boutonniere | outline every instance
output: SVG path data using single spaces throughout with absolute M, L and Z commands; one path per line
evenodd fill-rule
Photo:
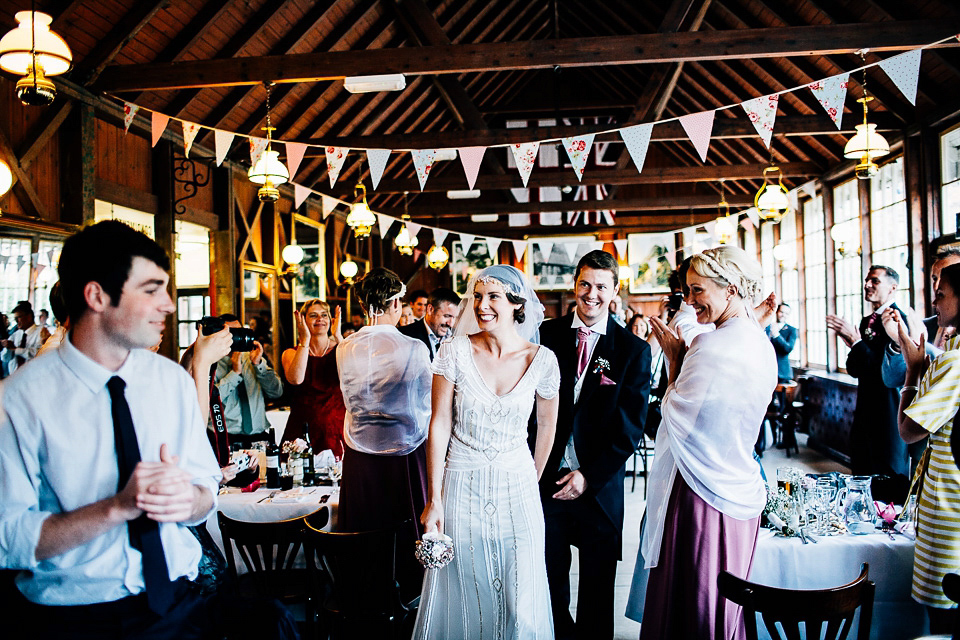
M 877 333 L 873 329 L 872 327 L 868 327 L 864 329 L 864 338 L 867 340 L 872 340 L 876 337 Z
M 595 374 L 599 374 L 604 375 L 610 371 L 610 363 L 604 358 L 598 357 L 595 361 L 595 366 L 593 372 Z

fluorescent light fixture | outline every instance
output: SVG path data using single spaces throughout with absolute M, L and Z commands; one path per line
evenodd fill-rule
M 474 189 L 476 190 L 451 190 L 447 191 L 447 199 L 457 200 L 476 199 L 480 197 L 482 191 Z
M 344 80 L 344 88 L 351 93 L 360 93 L 390 91 L 398 91 L 404 89 L 406 85 L 404 74 L 390 74 L 388 75 L 378 75 L 346 77 Z
M 472 214 L 470 219 L 474 222 L 483 223 L 487 223 L 496 222 L 498 219 L 498 214 Z
M 434 160 L 436 162 L 447 161 L 451 161 L 457 159 L 457 150 L 454 148 L 444 148 L 436 150 Z

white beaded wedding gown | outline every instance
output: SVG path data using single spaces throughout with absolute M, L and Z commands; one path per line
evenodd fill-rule
M 442 347 L 432 369 L 455 384 L 452 431 L 443 480 L 444 532 L 453 539 L 455 559 L 442 569 L 427 570 L 414 632 L 414 639 L 455 640 L 459 638 L 545 640 L 554 638 L 553 624 L 545 564 L 544 522 L 535 468 L 527 442 L 527 425 L 536 395 L 549 400 L 558 394 L 560 379 L 556 357 L 551 350 L 541 346 L 523 376 L 512 391 L 499 397 L 487 386 L 476 367 L 469 338 L 461 335 Z

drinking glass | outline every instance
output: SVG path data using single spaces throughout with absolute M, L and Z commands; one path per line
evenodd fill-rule
M 817 516 L 817 533 L 821 535 L 829 535 L 828 526 L 829 514 L 832 510 L 833 501 L 836 494 L 836 488 L 828 483 L 818 483 L 813 492 L 812 506 Z
M 337 459 L 328 469 L 329 476 L 333 484 L 334 489 L 338 488 L 338 483 L 341 476 L 342 470 L 342 464 L 341 460 Z
M 779 467 L 777 470 L 777 485 L 779 489 L 783 489 L 789 496 L 792 492 L 793 470 L 788 467 Z

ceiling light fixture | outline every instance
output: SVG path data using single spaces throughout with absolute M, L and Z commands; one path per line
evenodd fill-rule
M 276 129 L 271 126 L 270 109 L 270 98 L 273 82 L 265 83 L 266 91 L 266 126 L 262 129 L 267 132 L 267 146 L 258 159 L 256 163 L 248 172 L 248 178 L 252 183 L 263 185 L 258 191 L 259 200 L 265 202 L 276 202 L 279 198 L 278 186 L 287 182 L 290 176 L 287 168 L 279 159 L 279 153 L 272 149 L 272 132 Z
M 441 245 L 434 245 L 428 252 L 426 257 L 428 265 L 435 270 L 439 270 L 445 267 L 449 260 L 449 253 L 446 248 Z
M 359 270 L 357 263 L 352 260 L 348 259 L 341 263 L 339 270 L 340 274 L 346 282 L 351 283 L 353 278 L 358 274 Z
M 763 170 L 763 177 L 764 183 L 755 195 L 755 205 L 761 218 L 768 221 L 779 222 L 789 209 L 789 201 L 787 195 L 787 190 L 783 184 L 783 177 L 782 172 L 778 166 L 772 165 Z M 777 172 L 778 176 L 776 183 L 770 181 L 767 174 Z
M 13 184 L 13 176 L 10 168 L 4 160 L 0 159 L 0 196 L 2 196 L 9 191 Z
M 304 250 L 293 240 L 291 243 L 284 247 L 281 253 L 282 260 L 291 265 L 298 265 L 304 260 Z
M 32 10 L 18 12 L 14 15 L 19 25 L 0 38 L 0 68 L 11 73 L 23 76 L 16 84 L 16 95 L 25 106 L 44 106 L 52 103 L 56 96 L 55 84 L 47 77 L 63 74 L 71 68 L 72 56 L 70 49 L 62 37 L 49 29 L 52 19 L 50 15 Z
M 876 125 L 868 122 L 868 108 L 867 103 L 874 98 L 867 93 L 867 85 L 866 70 L 864 67 L 862 84 L 863 96 L 856 101 L 863 104 L 863 123 L 856 125 L 856 134 L 845 144 L 844 153 L 844 158 L 860 160 L 855 169 L 856 178 L 863 180 L 870 179 L 879 172 L 879 167 L 873 160 L 887 155 L 890 151 L 889 145 L 883 136 L 876 131 Z M 859 52 L 865 64 L 865 48 Z
M 476 189 L 472 190 L 448 190 L 446 194 L 446 198 L 453 200 L 476 199 L 481 196 L 481 191 Z
M 369 236 L 373 227 L 376 223 L 376 218 L 369 208 L 366 198 L 366 190 L 362 182 L 358 182 L 355 187 L 355 196 L 357 200 L 350 208 L 350 212 L 347 217 L 346 222 L 353 230 L 356 238 L 364 238 Z
M 344 87 L 348 92 L 355 93 L 381 92 L 384 91 L 398 91 L 404 89 L 406 85 L 404 74 L 388 74 L 386 75 L 354 76 L 344 78 Z
M 457 150 L 454 148 L 440 148 L 442 149 L 437 149 L 434 158 L 434 162 L 451 161 L 457 159 Z
M 722 244 L 727 244 L 733 237 L 736 231 L 736 225 L 737 219 L 730 216 L 729 205 L 725 198 L 725 179 L 720 179 L 721 195 L 720 201 L 717 205 L 719 217 L 716 221 L 715 227 L 715 231 L 718 241 Z
M 410 219 L 408 212 L 408 192 L 404 191 L 404 213 L 402 217 L 403 222 L 400 231 L 395 239 L 395 244 L 400 254 L 407 255 L 412 255 L 414 249 L 418 244 L 418 240 L 416 236 L 410 234 L 407 223 Z

